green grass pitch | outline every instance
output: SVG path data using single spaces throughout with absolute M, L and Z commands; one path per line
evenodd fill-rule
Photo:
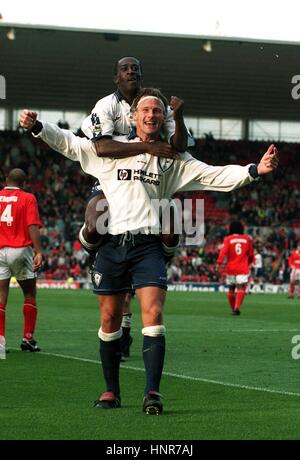
M 167 330 L 167 351 L 161 389 L 164 405 L 164 414 L 159 417 L 146 416 L 142 411 L 142 398 L 144 383 L 144 373 L 141 353 L 142 339 L 139 307 L 137 301 L 133 302 L 133 342 L 131 356 L 121 368 L 122 409 L 107 411 L 93 409 L 93 402 L 104 389 L 98 355 L 98 339 L 99 313 L 97 297 L 86 290 L 72 291 L 42 290 L 38 292 L 39 312 L 36 336 L 43 352 L 32 354 L 18 351 L 22 333 L 22 298 L 19 290 L 11 289 L 7 312 L 7 340 L 10 351 L 5 360 L 0 360 L 0 439 L 97 440 L 163 440 L 250 439 L 300 439 L 300 391 L 299 387 L 300 361 L 292 359 L 292 337 L 300 334 L 300 299 L 288 300 L 285 295 L 249 295 L 245 300 L 240 318 L 230 316 L 226 294 L 202 293 L 168 293 L 165 309 L 165 323 Z

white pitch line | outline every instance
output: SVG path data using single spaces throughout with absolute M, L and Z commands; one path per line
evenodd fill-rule
M 297 393 L 285 391 L 268 389 L 269 388 L 246 386 L 248 385 L 242 385 L 231 383 L 208 379 L 196 377 L 187 376 L 179 374 L 168 372 L 163 372 L 163 375 L 176 378 L 193 381 L 201 382 L 206 383 L 210 383 L 227 387 L 231 387 L 253 391 L 257 391 L 275 394 L 300 397 L 300 393 Z M 100 361 L 83 358 L 72 356 L 53 353 L 40 352 L 39 354 L 77 361 L 85 362 L 100 365 Z M 121 364 L 121 368 L 132 370 L 140 372 L 146 372 L 143 368 L 134 367 Z M 20 351 L 19 349 L 12 349 Z
M 290 333 L 298 332 L 300 335 L 300 327 L 297 329 L 267 329 L 269 330 L 263 329 L 213 329 L 209 330 L 177 329 L 167 328 L 167 332 L 185 333 L 187 332 L 191 333 L 195 333 L 199 334 L 199 332 L 206 333 L 206 332 L 221 333 L 235 333 L 235 332 L 239 333 L 243 332 L 248 333 L 254 333 L 258 332 L 265 333 L 286 333 L 292 332 Z M 92 329 L 77 329 L 67 330 L 39 330 L 39 332 L 46 333 L 71 333 L 88 332 L 92 332 L 98 335 L 98 330 Z M 139 333 L 141 330 L 132 328 L 132 331 Z

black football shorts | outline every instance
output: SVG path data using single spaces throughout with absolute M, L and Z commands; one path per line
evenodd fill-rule
M 156 286 L 166 290 L 167 288 L 167 278 L 163 252 L 161 242 L 159 236 L 140 234 L 135 235 L 129 232 L 119 235 L 109 235 L 106 239 L 106 243 L 102 246 L 97 255 L 95 268 L 92 274 L 93 292 L 101 295 L 110 295 L 150 286 Z

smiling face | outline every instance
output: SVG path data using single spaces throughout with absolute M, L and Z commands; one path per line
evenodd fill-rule
M 127 99 L 135 97 L 141 86 L 141 82 L 142 74 L 140 62 L 136 58 L 130 57 L 124 57 L 118 61 L 116 72 L 114 79 L 115 84 L 116 84 L 121 92 Z
M 157 140 L 159 136 L 160 131 L 164 122 L 166 118 L 165 113 L 165 109 L 162 101 L 155 97 L 149 96 L 145 96 L 138 102 L 136 110 L 133 115 L 136 122 L 137 135 L 142 141 L 147 142 Z

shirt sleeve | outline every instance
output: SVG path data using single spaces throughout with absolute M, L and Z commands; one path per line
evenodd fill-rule
M 96 150 L 92 141 L 88 139 L 76 136 L 69 130 L 65 130 L 52 123 L 42 122 L 43 128 L 41 132 L 36 136 L 40 138 L 54 150 L 60 153 L 70 160 L 80 162 L 82 169 L 87 173 L 97 178 L 96 171 L 103 166 L 103 159 L 97 156 Z
M 249 174 L 249 165 L 245 166 L 236 165 L 218 166 L 211 166 L 196 159 L 186 152 L 179 161 L 175 159 L 173 173 L 168 173 L 168 187 L 172 194 L 176 192 L 183 191 L 208 190 L 212 191 L 229 192 L 235 189 L 251 183 L 254 179 Z
M 115 126 L 114 122 L 115 118 L 114 111 L 114 104 L 109 96 L 101 99 L 97 102 L 90 115 L 83 121 L 81 129 L 88 138 L 94 141 L 99 139 L 105 137 L 111 138 L 115 130 Z

